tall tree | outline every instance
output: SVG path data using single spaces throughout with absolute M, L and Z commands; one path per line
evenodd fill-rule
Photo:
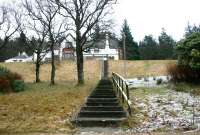
M 59 20 L 59 15 L 58 13 L 60 9 L 61 8 L 50 0 L 34 0 L 33 2 L 30 0 L 25 0 L 24 5 L 30 15 L 32 16 L 34 20 L 37 20 L 41 22 L 41 23 L 45 28 L 46 29 L 49 42 L 49 46 L 51 53 L 51 68 L 52 66 L 51 73 L 51 83 L 49 84 L 54 85 L 55 83 L 55 75 L 56 71 L 55 64 L 55 51 L 54 53 L 55 48 L 60 42 L 60 38 L 63 37 L 64 32 L 65 34 L 65 30 L 63 31 L 65 24 L 62 20 Z
M 127 22 L 127 19 L 126 21 L 125 19 L 123 24 L 121 33 L 122 37 L 120 43 L 121 48 L 123 51 L 123 41 L 125 37 L 126 53 L 126 59 L 131 60 L 136 60 L 140 59 L 139 50 L 139 48 L 137 42 L 135 42 L 131 33 L 131 31 Z
M 37 16 L 41 12 L 36 12 L 34 9 L 34 7 L 30 7 L 27 2 L 29 1 L 24 1 L 23 6 L 25 9 L 25 14 L 26 18 L 24 19 L 27 21 L 24 21 L 22 27 L 21 26 L 22 33 L 26 32 L 27 36 L 30 32 L 31 34 L 31 38 L 25 37 L 26 38 L 25 40 L 23 34 L 22 34 L 20 39 L 24 42 L 26 43 L 26 48 L 27 48 L 33 52 L 33 58 L 35 65 L 35 82 L 38 83 L 41 81 L 40 78 L 40 68 L 42 64 L 42 61 L 45 56 L 49 50 L 49 45 L 47 44 L 48 38 L 48 28 L 47 26 L 42 19 L 38 19 Z
M 158 52 L 158 44 L 155 39 L 154 39 L 152 35 L 148 35 L 144 37 L 143 42 L 142 40 L 139 44 L 139 48 L 140 54 L 141 59 L 148 60 L 152 60 L 159 59 Z
M 91 35 L 92 30 L 97 23 L 103 21 L 107 15 L 111 13 L 112 5 L 116 3 L 117 0 L 55 0 L 57 4 L 61 7 L 62 7 L 61 14 L 66 18 L 70 18 L 70 21 L 72 25 L 72 31 L 74 32 L 76 44 L 77 67 L 78 84 L 84 84 L 84 74 L 83 63 L 84 65 L 83 56 L 83 52 L 86 47 L 85 48 L 86 43 Z
M 175 46 L 175 42 L 172 37 L 167 34 L 164 28 L 163 28 L 161 33 L 159 37 L 158 36 L 159 44 L 159 55 L 160 59 L 168 59 L 173 58 L 173 54 L 174 50 L 173 52 Z

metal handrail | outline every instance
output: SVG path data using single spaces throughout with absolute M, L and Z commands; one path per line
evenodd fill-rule
M 129 89 L 128 85 L 126 81 L 123 77 L 118 74 L 113 72 L 112 74 L 112 78 L 114 86 L 116 89 L 117 94 L 120 99 L 121 99 L 123 104 L 126 103 L 128 106 L 128 110 L 130 116 L 131 114 L 131 104 L 132 104 L 130 100 L 129 93 Z

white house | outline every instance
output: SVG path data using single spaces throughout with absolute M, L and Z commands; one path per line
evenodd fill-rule
M 29 57 L 24 51 L 23 53 L 19 53 L 19 55 L 15 57 L 11 58 L 7 60 L 5 60 L 5 63 L 20 62 L 33 62 L 33 57 Z
M 116 60 L 119 60 L 119 50 L 118 48 L 119 44 L 118 40 L 112 37 L 107 34 L 106 33 L 105 39 L 103 39 L 97 42 L 93 43 L 94 45 L 89 49 L 88 50 L 88 51 L 83 54 L 85 58 L 94 58 L 101 59 L 108 58 Z

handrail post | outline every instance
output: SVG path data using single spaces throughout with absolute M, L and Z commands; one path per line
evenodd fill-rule
M 123 83 L 124 83 L 122 79 L 121 83 L 122 87 L 121 85 L 122 91 L 123 93 L 124 91 L 124 87 Z M 122 92 L 122 101 L 124 104 L 124 96 Z
M 129 92 L 129 88 L 127 84 L 126 85 L 126 90 L 127 98 L 130 99 Z
M 117 75 L 118 80 L 119 90 L 120 88 L 120 79 Z M 118 95 L 120 98 L 120 89 Z

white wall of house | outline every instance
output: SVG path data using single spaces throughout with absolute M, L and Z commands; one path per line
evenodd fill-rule
M 51 55 L 51 51 L 46 52 L 48 53 L 41 53 L 41 57 L 43 57 L 42 61 L 44 62 L 46 59 L 51 59 L 52 58 Z M 60 51 L 58 50 L 54 50 L 54 55 L 59 57 L 60 53 Z M 33 55 L 33 61 L 36 61 L 37 59 L 37 55 L 35 52 Z
M 108 56 L 109 57 L 111 57 L 115 60 L 119 60 L 119 53 L 118 49 L 111 49 L 109 46 L 109 37 L 107 33 L 106 38 L 106 44 L 104 49 L 90 49 L 90 51 L 88 52 L 84 52 L 83 56 L 84 55 L 86 57 L 98 57 L 99 59 L 103 59 Z

